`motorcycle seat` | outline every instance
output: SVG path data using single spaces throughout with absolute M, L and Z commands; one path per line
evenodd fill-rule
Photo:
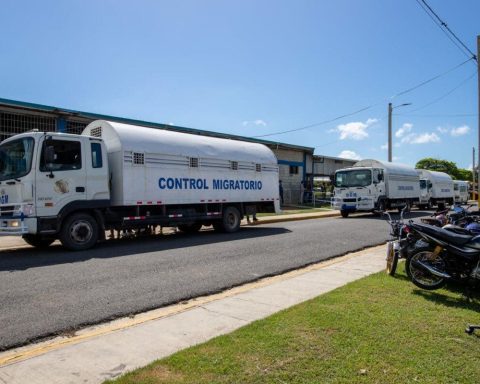
M 426 224 L 420 224 L 414 223 L 416 224 L 412 224 L 413 228 L 417 228 L 418 230 L 438 239 L 443 240 L 448 243 L 459 246 L 461 246 L 471 241 L 474 236 L 470 235 L 465 235 L 452 232 L 442 228 Z

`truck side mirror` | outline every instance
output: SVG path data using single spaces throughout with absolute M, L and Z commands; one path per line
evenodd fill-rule
M 45 149 L 45 161 L 47 165 L 50 164 L 54 163 L 55 159 L 55 151 L 53 146 L 47 146 Z
M 383 180 L 383 174 L 379 173 L 377 177 L 377 178 L 379 182 Z
M 45 166 L 46 170 L 51 172 L 47 175 L 47 177 L 52 178 L 54 177 L 53 171 L 53 167 L 52 166 L 55 160 L 55 151 L 54 146 L 48 145 L 45 148 L 44 158 L 45 160 Z

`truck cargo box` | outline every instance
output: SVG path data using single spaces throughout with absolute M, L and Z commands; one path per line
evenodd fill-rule
M 143 205 L 147 204 L 160 205 L 190 204 L 244 202 L 274 201 L 277 209 L 279 204 L 279 187 L 277 159 L 270 149 L 261 144 L 210 137 L 104 121 L 95 121 L 87 126 L 82 134 L 102 138 L 106 146 L 110 171 L 111 199 L 112 206 Z

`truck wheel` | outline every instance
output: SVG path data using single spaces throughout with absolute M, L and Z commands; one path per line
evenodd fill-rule
M 224 210 L 223 215 L 222 221 L 223 231 L 229 233 L 235 232 L 239 229 L 240 225 L 241 217 L 239 210 L 235 207 L 233 206 L 229 206 Z
M 60 241 L 64 247 L 70 250 L 77 251 L 89 249 L 95 245 L 98 239 L 98 225 L 94 218 L 90 215 L 85 213 L 77 213 L 70 216 L 64 221 L 60 235 Z
M 55 239 L 46 237 L 39 235 L 27 234 L 22 236 L 23 240 L 28 244 L 34 247 L 41 249 L 43 249 L 48 247 L 53 243 Z
M 345 218 L 347 218 L 349 215 L 349 211 L 345 210 L 341 210 L 340 212 L 342 217 Z
M 191 224 L 181 224 L 176 227 L 182 232 L 187 233 L 195 233 L 199 231 L 201 229 L 202 225 L 203 224 L 198 223 L 195 223 Z

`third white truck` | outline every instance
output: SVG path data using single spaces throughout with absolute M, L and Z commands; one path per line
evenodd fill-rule
M 454 183 L 451 177 L 447 174 L 443 172 L 432 171 L 423 169 L 417 169 L 420 180 L 420 196 L 418 204 L 419 208 L 423 209 L 427 208 L 429 209 L 436 205 L 441 210 L 445 209 L 446 204 L 451 205 L 454 203 Z

